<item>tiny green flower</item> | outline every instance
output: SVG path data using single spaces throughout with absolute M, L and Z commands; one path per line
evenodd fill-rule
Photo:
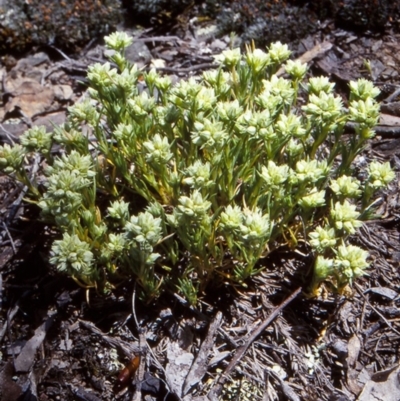
M 163 165 L 168 163 L 172 159 L 173 155 L 170 149 L 170 145 L 167 137 L 162 137 L 158 134 L 155 134 L 153 138 L 149 141 L 145 141 L 143 144 L 143 148 L 145 149 L 146 153 L 145 155 L 146 161 L 151 162 L 157 165 Z
M 361 276 L 365 275 L 365 269 L 369 267 L 369 263 L 367 261 L 368 256 L 369 256 L 368 252 L 356 246 L 350 245 L 340 245 L 338 249 L 334 263 L 335 267 L 339 269 L 341 274 L 345 276 L 346 280 L 351 284 L 352 284 L 353 279 Z
M 56 174 L 60 171 L 69 171 L 77 176 L 84 178 L 90 178 L 95 177 L 96 173 L 93 168 L 92 158 L 90 154 L 82 155 L 78 151 L 73 150 L 70 154 L 64 154 L 60 157 L 57 157 L 54 161 L 52 166 L 47 167 L 46 171 L 47 175 Z
M 194 164 L 188 167 L 184 173 L 185 177 L 183 180 L 183 183 L 190 186 L 190 187 L 198 189 L 210 187 L 214 183 L 210 179 L 210 163 L 206 162 L 207 163 L 202 163 L 201 161 L 197 160 Z
M 328 77 L 322 76 L 320 77 L 314 77 L 310 78 L 307 88 L 308 91 L 310 95 L 313 94 L 317 96 L 319 96 L 321 92 L 328 94 L 332 92 L 334 88 L 335 84 L 330 82 Z
M 312 209 L 318 207 L 324 206 L 325 204 L 325 190 L 318 191 L 316 188 L 312 189 L 308 195 L 304 196 L 299 200 L 299 204 L 302 208 L 307 209 Z
M 55 128 L 53 136 L 53 140 L 57 143 L 66 145 L 68 149 L 69 145 L 70 146 L 78 148 L 80 145 L 85 146 L 87 142 L 86 136 L 79 130 L 73 128 L 67 124 L 64 124 Z
M 364 125 L 371 128 L 375 126 L 378 122 L 380 114 L 380 105 L 371 98 L 367 98 L 366 100 L 354 100 L 350 103 L 349 110 L 350 118 L 357 123 Z
M 120 123 L 112 133 L 113 137 L 114 137 L 118 140 L 120 140 L 127 144 L 131 143 L 134 136 L 134 128 L 132 124 L 128 124 Z
M 62 225 L 66 223 L 76 224 L 76 221 L 67 221 L 64 219 L 71 220 L 67 217 L 81 208 L 82 208 L 83 202 L 82 195 L 83 189 L 93 185 L 90 179 L 78 175 L 76 171 L 75 172 L 68 170 L 61 170 L 49 176 L 47 181 L 45 184 L 47 190 L 38 204 L 42 209 L 44 214 L 49 214 L 56 218 L 61 217 Z
M 206 216 L 211 206 L 211 202 L 205 200 L 201 194 L 198 190 L 194 190 L 190 197 L 184 196 L 179 197 L 179 204 L 176 209 L 176 212 L 180 215 L 186 216 L 191 218 L 200 219 Z
M 301 155 L 304 151 L 304 145 L 299 141 L 297 139 L 291 138 L 287 144 L 286 148 L 287 152 L 291 157 L 295 157 Z
M 256 111 L 252 112 L 248 111 L 241 116 L 238 121 L 239 130 L 241 133 L 245 133 L 252 137 L 256 138 L 271 139 L 277 135 L 273 131 L 271 126 L 272 120 L 268 110 L 263 110 L 261 111 Z
M 319 283 L 327 278 L 333 274 L 334 270 L 334 260 L 326 258 L 322 256 L 318 255 L 315 262 L 314 269 L 314 280 L 318 282 Z
M 315 251 L 319 253 L 324 253 L 325 249 L 333 248 L 336 244 L 337 240 L 336 235 L 334 228 L 317 226 L 315 230 L 309 234 L 310 244 Z
M 360 136 L 363 140 L 366 140 L 374 138 L 376 136 L 376 132 L 374 130 L 367 126 L 356 127 L 356 131 Z
M 210 120 L 206 118 L 201 122 L 199 121 L 195 122 L 194 126 L 195 130 L 191 133 L 191 137 L 194 144 L 198 146 L 202 149 L 207 148 L 221 149 L 224 145 L 227 139 L 228 139 L 228 135 L 224 128 L 223 124 L 220 122 Z
M 192 105 L 197 95 L 202 88 L 201 84 L 197 82 L 195 78 L 191 77 L 188 81 L 182 80 L 175 86 L 171 90 L 169 98 L 170 102 L 176 106 L 180 109 L 189 109 Z
M 273 189 L 278 189 L 283 183 L 287 181 L 290 175 L 290 170 L 289 166 L 285 165 L 278 166 L 271 160 L 270 160 L 267 167 L 262 165 L 262 170 L 260 175 L 266 183 L 268 190 Z
M 289 59 L 286 63 L 285 67 L 285 71 L 290 75 L 296 80 L 300 80 L 303 79 L 307 71 L 307 64 L 304 64 L 297 60 L 296 61 L 290 60 Z
M 239 229 L 243 221 L 244 216 L 243 212 L 240 207 L 236 205 L 232 207 L 231 205 L 228 205 L 225 209 L 221 214 L 220 221 L 220 226 L 223 230 L 232 231 Z
M 351 95 L 353 95 L 356 100 L 366 100 L 369 98 L 375 98 L 379 95 L 380 91 L 372 82 L 363 78 L 361 78 L 356 81 L 351 81 L 349 85 L 351 93 Z
M 68 233 L 64 233 L 62 240 L 58 240 L 54 241 L 52 248 L 50 262 L 55 265 L 59 271 L 67 273 L 73 276 L 90 276 L 93 271 L 93 262 L 94 256 L 90 249 L 90 245 L 86 241 L 81 241 L 76 234 L 69 235 Z
M 100 115 L 96 108 L 91 100 L 87 99 L 82 102 L 77 102 L 72 106 L 68 108 L 69 115 L 70 120 L 75 123 L 84 123 L 86 122 L 95 127 L 98 123 Z
M 243 113 L 243 109 L 239 104 L 238 100 L 233 100 L 235 101 L 227 102 L 218 102 L 217 105 L 217 112 L 222 121 L 227 122 L 235 122 L 242 114 Z
M 121 73 L 116 76 L 113 81 L 115 88 L 120 89 L 115 93 L 120 94 L 122 89 L 124 97 L 129 97 L 137 95 L 137 89 L 138 75 L 136 70 L 133 74 L 129 69 L 124 69 Z
M 255 208 L 255 210 L 245 209 L 243 212 L 243 223 L 239 226 L 241 240 L 246 244 L 251 245 L 262 245 L 266 241 L 270 234 L 272 226 L 268 214 L 263 214 L 259 208 Z
M 281 99 L 280 97 L 273 94 L 268 90 L 263 90 L 255 99 L 256 104 L 263 110 L 269 111 L 270 115 L 273 116 L 277 115 L 279 111 L 279 109 L 281 105 Z M 288 92 L 288 98 L 287 100 L 290 104 L 292 97 L 292 93 Z
M 319 95 L 311 94 L 309 97 L 309 103 L 302 107 L 303 111 L 310 117 L 311 121 L 319 125 L 325 124 L 327 122 L 335 121 L 342 113 L 342 99 L 339 97 L 335 97 L 333 94 L 324 92 L 321 91 Z
M 330 214 L 333 221 L 336 229 L 341 230 L 349 234 L 354 234 L 356 231 L 356 229 L 362 226 L 362 222 L 356 219 L 361 215 L 356 210 L 356 206 L 351 204 L 346 200 L 345 200 L 343 204 L 336 202 L 335 206 L 331 210 Z
M 282 44 L 282 43 L 278 41 L 279 42 L 272 43 L 269 48 L 268 54 L 272 61 L 277 64 L 281 64 L 288 59 L 291 53 L 291 52 L 286 44 Z
M 124 32 L 114 32 L 104 38 L 106 46 L 108 49 L 112 49 L 116 51 L 121 51 L 131 45 L 133 41 L 133 38 Z
M 372 161 L 368 167 L 369 177 L 368 179 L 370 184 L 373 187 L 377 189 L 385 187 L 392 181 L 394 180 L 396 176 L 395 172 L 391 168 L 389 162 L 381 163 L 376 161 Z
M 362 191 L 360 189 L 360 182 L 356 178 L 343 175 L 334 180 L 331 181 L 330 187 L 335 194 L 339 196 L 350 198 L 357 198 L 361 195 Z
M 36 126 L 26 131 L 26 132 L 21 135 L 20 140 L 21 144 L 29 151 L 41 151 L 44 153 L 49 153 L 52 143 L 52 138 L 53 134 L 46 131 L 46 127 L 42 126 Z
M 255 50 L 248 51 L 245 57 L 246 62 L 254 74 L 258 74 L 265 69 L 267 65 L 271 63 L 271 59 L 270 55 L 259 49 L 253 49 Z
M 235 48 L 237 49 L 229 49 L 224 51 L 219 55 L 214 56 L 215 61 L 229 68 L 234 67 L 238 64 L 242 57 L 241 52 L 239 48 Z
M 307 132 L 305 128 L 302 127 L 301 121 L 299 117 L 293 114 L 286 115 L 281 113 L 278 120 L 275 125 L 276 130 L 282 135 L 287 136 L 292 136 L 298 138 L 304 137 Z
M 168 76 L 158 76 L 155 81 L 154 84 L 157 89 L 161 92 L 165 93 L 166 92 L 171 88 L 172 84 L 171 78 Z
M 126 202 L 122 200 L 117 200 L 113 202 L 112 202 L 110 206 L 107 208 L 108 214 L 111 218 L 124 222 L 128 220 L 130 215 L 129 210 L 129 203 Z
M 287 105 L 291 105 L 293 101 L 295 95 L 295 91 L 292 86 L 292 82 L 287 79 L 277 77 L 277 75 L 273 75 L 269 80 L 263 80 L 264 91 L 272 95 L 276 98 L 279 99 L 277 104 L 282 105 L 282 104 Z
M 21 145 L 17 144 L 11 147 L 7 144 L 3 144 L 5 145 L 0 146 L 0 170 L 4 171 L 6 174 L 10 174 L 14 172 L 19 170 L 22 166 L 24 160 L 25 154 L 25 149 Z
M 149 115 L 155 108 L 156 100 L 148 95 L 144 90 L 140 95 L 132 99 L 127 100 L 128 109 L 131 116 L 135 119 L 140 119 Z
M 295 173 L 296 171 L 296 177 L 299 182 L 306 182 L 315 183 L 322 178 L 325 178 L 329 172 L 329 168 L 326 160 L 319 161 L 317 160 L 301 160 L 296 163 Z
M 88 79 L 94 88 L 105 88 L 109 87 L 113 85 L 118 74 L 117 69 L 111 67 L 110 63 L 106 62 L 108 63 L 103 64 L 97 63 L 93 65 L 88 67 L 88 73 L 87 75 Z
M 196 97 L 194 98 L 194 102 L 196 105 L 196 109 L 199 111 L 204 111 L 204 112 L 212 110 L 217 100 L 214 89 L 212 88 L 205 88 L 203 87 L 198 93 Z
M 145 81 L 148 86 L 153 86 L 159 77 L 159 75 L 153 67 L 149 72 L 145 73 L 144 78 Z
M 118 257 L 120 255 L 128 248 L 127 241 L 125 235 L 122 233 L 115 234 L 111 233 L 110 232 L 107 243 L 103 244 L 101 252 L 102 256 L 106 261 L 110 262 L 112 258 Z
M 150 212 L 146 211 L 147 212 L 140 213 L 136 216 L 132 216 L 129 222 L 126 223 L 124 229 L 126 235 L 128 239 L 134 239 L 137 243 L 142 244 L 142 243 L 147 244 L 154 247 L 161 238 L 162 232 L 161 222 L 161 218 L 155 218 Z
M 230 73 L 220 70 L 215 70 L 205 71 L 203 74 L 203 78 L 206 84 L 214 89 L 217 95 L 223 96 L 230 92 L 231 88 L 231 81 L 232 81 Z
M 153 215 L 155 217 L 160 217 L 164 216 L 164 210 L 161 204 L 156 201 L 153 202 L 152 202 L 146 207 L 146 211 L 147 211 Z

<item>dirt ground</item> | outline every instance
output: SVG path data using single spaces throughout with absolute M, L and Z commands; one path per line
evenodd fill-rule
M 269 259 L 263 272 L 243 291 L 224 288 L 217 294 L 206 295 L 197 308 L 190 307 L 176 294 L 165 294 L 153 304 L 145 305 L 137 301 L 134 283 L 130 281 L 107 297 L 80 288 L 71 280 L 57 274 L 49 265 L 47 254 L 51 230 L 42 223 L 35 208 L 24 202 L 20 187 L 7 177 L 0 176 L 0 393 L 2 401 L 33 400 L 185 400 L 332 400 L 395 400 L 399 399 L 400 293 L 399 267 L 400 257 L 399 228 L 400 224 L 399 180 L 394 181 L 388 190 L 379 194 L 377 205 L 381 218 L 366 223 L 353 238 L 352 242 L 368 250 L 371 256 L 369 275 L 357 281 L 347 296 L 324 293 L 318 298 L 309 299 L 301 289 L 306 288 L 311 256 L 282 249 Z M 400 35 L 390 30 L 383 34 L 358 34 L 338 29 L 329 21 L 322 24 L 316 33 L 290 45 L 294 57 L 308 62 L 311 75 L 328 75 L 345 98 L 349 80 L 365 77 L 372 80 L 381 90 L 381 118 L 376 137 L 361 157 L 389 161 L 400 178 Z M 74 104 L 85 93 L 85 70 L 91 63 L 105 61 L 105 50 L 101 43 L 93 42 L 78 55 L 67 55 L 55 47 L 36 48 L 17 58 L 10 54 L 3 57 L 0 72 L 3 96 L 0 102 L 0 143 L 16 140 L 30 126 L 59 124 L 65 121 L 68 106 Z M 229 47 L 230 36 L 216 37 L 213 21 L 191 21 L 167 31 L 135 28 L 128 31 L 136 38 L 126 57 L 145 68 L 154 67 L 176 79 L 200 73 L 213 65 L 212 56 Z

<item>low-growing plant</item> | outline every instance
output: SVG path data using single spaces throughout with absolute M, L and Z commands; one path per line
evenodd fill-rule
M 294 247 L 308 241 L 316 257 L 311 292 L 315 293 L 323 280 L 329 282 L 332 288 L 341 291 L 356 278 L 364 274 L 369 264 L 367 252 L 349 243 L 349 238 L 369 215 L 375 191 L 384 187 L 395 177 L 388 163 L 372 162 L 366 169 L 366 178 L 361 181 L 356 178 L 352 163 L 374 133 L 373 128 L 379 116 L 379 105 L 374 99 L 380 91 L 364 78 L 351 83 L 348 109 L 344 108 L 342 99 L 334 94 L 334 84 L 324 77 L 311 78 L 304 84 L 307 66 L 289 59 L 288 47 L 279 43 L 272 44 L 266 52 L 250 46 L 243 55 L 239 49 L 227 50 L 215 58 L 220 67 L 172 85 L 170 78 L 161 76 L 153 70 L 145 73 L 124 58 L 124 49 L 132 40 L 121 32 L 106 37 L 106 45 L 115 51 L 109 63 L 89 66 L 88 77 L 90 98 L 70 108 L 68 122 L 50 134 L 39 128 L 30 129 L 22 136 L 20 145 L 0 147 L 0 165 L 4 173 L 13 175 L 28 186 L 45 219 L 54 223 L 61 235 L 53 243 L 49 262 L 84 286 L 105 289 L 133 277 L 147 299 L 155 297 L 166 287 L 177 289 L 194 305 L 210 282 L 241 284 L 261 270 L 260 259 L 282 245 Z M 44 189 L 26 175 L 26 164 L 39 153 L 46 158 Z M 344 125 L 350 121 L 355 123 L 355 133 L 344 139 Z M 289 79 L 278 77 L 276 73 L 283 62 Z M 61 145 L 60 155 L 54 156 L 50 150 L 52 142 Z

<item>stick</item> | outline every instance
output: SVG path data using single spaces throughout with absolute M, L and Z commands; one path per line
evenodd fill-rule
M 224 372 L 219 378 L 216 384 L 210 391 L 207 396 L 210 401 L 217 400 L 221 393 L 224 385 L 229 375 L 233 370 L 237 364 L 244 355 L 249 347 L 255 340 L 268 326 L 281 312 L 289 303 L 295 299 L 302 289 L 300 286 L 299 288 L 292 293 L 289 297 L 278 306 L 274 310 L 263 323 L 256 328 L 245 343 L 238 349 L 231 361 L 226 368 Z

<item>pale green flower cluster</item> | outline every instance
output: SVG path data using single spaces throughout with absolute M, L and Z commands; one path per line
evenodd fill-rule
M 374 161 L 369 165 L 368 170 L 369 175 L 368 179 L 371 186 L 376 189 L 384 188 L 391 182 L 395 179 L 395 172 L 391 168 L 389 162 L 382 163 L 376 162 L 378 161 Z
M 199 222 L 204 220 L 208 216 L 208 212 L 211 206 L 211 202 L 203 198 L 202 194 L 198 190 L 194 190 L 190 196 L 181 196 L 178 200 L 179 203 L 176 208 L 175 211 L 177 218 L 181 221 L 186 221 Z
M 343 241 L 348 235 L 355 234 L 357 228 L 361 227 L 362 223 L 359 219 L 360 213 L 356 210 L 356 206 L 352 204 L 346 199 L 331 205 L 330 214 L 323 226 L 317 226 L 314 231 L 309 233 L 309 243 L 317 255 L 314 271 L 314 275 L 312 287 L 312 291 L 316 292 L 318 287 L 321 282 L 329 278 L 334 279 L 337 289 L 341 290 L 348 284 L 352 283 L 353 278 L 361 276 L 369 264 L 366 260 L 369 254 L 358 247 L 350 245 L 342 245 L 338 247 L 339 241 Z M 348 199 L 359 195 L 359 182 L 349 179 L 351 177 L 343 176 L 337 179 L 332 181 L 331 187 L 340 199 L 345 199 L 344 193 L 349 193 Z M 346 253 L 352 262 L 345 263 L 343 257 Z M 360 258 L 356 259 L 356 255 L 362 255 L 362 264 Z
M 148 244 L 153 247 L 161 238 L 162 231 L 160 218 L 155 218 L 150 212 L 139 213 L 139 216 L 132 216 L 129 222 L 126 223 L 124 228 L 128 238 L 131 238 L 135 241 L 140 244 Z
M 170 145 L 167 137 L 163 137 L 162 138 L 160 134 L 156 134 L 150 141 L 146 141 L 142 144 L 146 152 L 145 157 L 146 161 L 150 163 L 154 163 L 156 165 L 161 165 L 166 164 L 170 161 L 173 156 L 172 152 L 170 150 Z
M 48 177 L 46 184 L 47 189 L 42 198 L 38 203 L 41 208 L 44 215 L 50 217 L 52 216 L 60 226 L 76 226 L 79 213 L 85 207 L 84 196 L 89 196 L 94 182 L 95 173 L 91 156 L 89 155 L 82 156 L 76 151 L 72 151 L 69 155 L 65 154 L 55 159 L 52 166 L 48 166 L 46 170 Z
M 288 60 L 285 65 L 285 71 L 290 75 L 296 80 L 302 80 L 306 74 L 307 70 L 307 65 L 302 63 L 299 61 Z
M 270 191 L 275 191 L 279 190 L 283 183 L 285 183 L 293 173 L 288 165 L 284 165 L 278 166 L 275 162 L 270 160 L 267 166 L 262 166 L 261 175 L 266 184 L 266 188 Z
M 87 242 L 83 241 L 75 234 L 70 235 L 64 232 L 63 239 L 54 241 L 52 248 L 50 262 L 56 265 L 59 271 L 64 272 L 76 278 L 84 279 L 91 276 L 93 272 L 94 262 L 94 256 L 90 248 L 90 246 Z
M 45 126 L 36 126 L 26 131 L 21 137 L 20 140 L 21 144 L 25 147 L 27 151 L 41 151 L 44 153 L 49 153 L 52 145 L 52 133 L 47 133 Z
M 334 258 L 327 258 L 320 255 L 317 256 L 314 269 L 314 276 L 313 289 L 316 290 L 319 283 L 331 276 L 335 281 L 336 286 L 340 289 L 342 289 L 348 284 L 352 284 L 355 279 L 366 274 L 365 270 L 369 267 L 369 263 L 367 259 L 369 255 L 368 252 L 354 245 L 339 245 L 337 249 L 334 252 Z
M 357 198 L 361 196 L 362 192 L 360 188 L 361 183 L 355 178 L 344 175 L 339 177 L 335 180 L 331 180 L 330 187 L 335 194 L 343 199 L 348 198 Z
M 343 103 L 341 98 L 333 95 L 332 93 L 328 93 L 322 90 L 318 95 L 311 93 L 309 97 L 309 103 L 302 107 L 303 110 L 310 119 L 312 123 L 318 126 L 330 123 L 329 127 L 332 129 L 335 127 L 335 122 L 337 118 L 341 116 L 342 113 Z
M 228 137 L 228 133 L 224 129 L 223 123 L 216 121 L 212 121 L 208 119 L 204 119 L 203 121 L 199 121 L 195 122 L 194 126 L 194 130 L 191 135 L 192 140 L 193 144 L 197 145 L 201 149 L 205 148 L 211 150 L 217 150 L 221 149 L 224 145 Z
M 130 213 L 129 212 L 129 203 L 126 202 L 122 200 L 117 200 L 113 202 L 112 202 L 110 206 L 107 208 L 108 214 L 110 217 L 114 219 L 119 221 L 124 222 L 128 221 Z
M 220 226 L 222 230 L 230 233 L 234 236 L 236 241 L 240 241 L 245 244 L 251 245 L 251 246 L 263 244 L 270 235 L 271 231 L 271 223 L 268 214 L 262 214 L 262 211 L 258 208 L 254 211 L 247 209 L 242 210 L 239 206 L 235 205 L 233 208 L 230 204 L 221 215 Z
M 105 43 L 108 48 L 111 49 L 121 52 L 132 44 L 133 40 L 131 36 L 130 36 L 124 32 L 115 32 L 105 37 Z
M 357 228 L 361 227 L 362 223 L 361 221 L 356 219 L 360 216 L 360 213 L 356 211 L 356 206 L 351 204 L 346 200 L 343 204 L 337 201 L 332 209 L 331 207 L 330 216 L 336 229 L 339 230 L 343 230 L 347 234 L 354 234 Z
M 100 115 L 96 108 L 91 100 L 86 99 L 82 102 L 79 102 L 72 106 L 68 108 L 69 113 L 71 121 L 75 123 L 84 123 L 86 122 L 92 126 L 96 126 L 99 122 Z
M 20 170 L 22 166 L 24 160 L 25 154 L 25 149 L 21 145 L 17 145 L 11 146 L 7 144 L 3 144 L 5 145 L 0 146 L 0 169 L 5 172 L 3 173 L 10 174 Z
M 370 82 L 362 79 L 351 83 L 348 111 L 343 106 L 343 101 L 334 91 L 334 85 L 327 77 L 315 77 L 304 81 L 308 65 L 289 60 L 290 52 L 287 46 L 278 42 L 263 50 L 250 47 L 243 53 L 238 49 L 230 49 L 215 57 L 217 67 L 199 77 L 183 78 L 176 84 L 153 69 L 146 72 L 128 63 L 123 50 L 132 43 L 132 38 L 123 33 L 115 33 L 104 39 L 108 48 L 114 50 L 109 63 L 92 65 L 88 70 L 89 98 L 71 107 L 67 123 L 57 129 L 53 137 L 42 128 L 31 129 L 22 136 L 20 145 L 0 147 L 0 169 L 27 184 L 45 217 L 56 224 L 64 239 L 53 242 L 52 263 L 84 285 L 106 290 L 112 282 L 135 277 L 145 299 L 157 296 L 165 285 L 180 292 L 193 304 L 211 281 L 223 280 L 242 284 L 262 268 L 260 260 L 282 245 L 293 247 L 308 241 L 316 258 L 312 292 L 326 279 L 339 291 L 365 272 L 368 265 L 366 252 L 348 243 L 372 208 L 376 191 L 384 189 L 396 177 L 388 163 L 371 162 L 366 168 L 367 177 L 362 183 L 354 177 L 352 163 L 371 137 L 379 115 L 379 104 L 374 100 L 379 92 Z M 33 159 L 32 154 L 46 156 L 45 183 L 40 186 L 29 182 L 27 164 Z M 342 136 L 346 122 L 352 122 L 356 132 L 350 136 Z M 61 145 L 60 155 L 53 158 L 50 151 L 53 140 Z M 286 76 L 277 76 L 283 62 Z
M 203 163 L 198 160 L 192 165 L 188 166 L 184 173 L 185 177 L 183 179 L 183 183 L 195 189 L 199 189 L 211 187 L 213 183 L 210 178 L 211 171 L 210 170 L 210 162 Z

